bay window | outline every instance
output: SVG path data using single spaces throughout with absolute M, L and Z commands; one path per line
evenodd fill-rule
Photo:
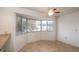
M 48 31 L 53 31 L 53 26 L 54 22 L 53 21 L 43 20 L 36 20 L 29 18 L 21 16 L 17 16 L 16 19 L 16 32 L 20 33 L 27 32 L 36 32 L 40 31 L 38 32 L 45 31 L 43 32 Z

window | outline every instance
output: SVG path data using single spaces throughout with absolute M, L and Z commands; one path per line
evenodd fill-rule
M 27 32 L 27 22 L 26 18 L 22 18 L 22 32 Z
M 32 20 L 28 20 L 28 26 L 29 32 L 30 32 L 40 31 L 41 29 L 41 25 L 40 27 L 41 23 L 40 21 Z
M 33 20 L 28 20 L 28 32 L 32 32 L 33 26 L 32 28 Z
M 22 19 L 21 21 L 22 18 L 18 16 L 17 15 L 16 22 L 16 32 L 21 32 L 22 30 Z
M 42 31 L 53 31 L 53 21 L 41 21 L 42 23 Z
M 39 21 L 34 21 L 36 22 L 32 25 L 35 25 L 32 27 L 34 27 L 33 31 L 41 31 L 41 22 Z
M 48 25 L 47 23 L 48 27 L 48 29 L 47 27 L 48 31 L 53 31 L 53 21 L 48 21 Z
M 53 21 L 41 20 L 33 20 L 33 19 L 21 16 L 17 16 L 16 19 L 16 32 L 19 33 L 27 32 L 31 32 L 44 31 L 53 31 L 53 23 L 54 25 Z
M 47 21 L 41 21 L 42 23 L 42 31 L 47 31 Z

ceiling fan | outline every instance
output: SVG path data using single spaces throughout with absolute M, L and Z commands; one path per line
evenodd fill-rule
M 61 13 L 60 9 L 56 8 L 49 8 L 48 11 L 48 15 L 51 16 L 55 14 L 60 14 Z

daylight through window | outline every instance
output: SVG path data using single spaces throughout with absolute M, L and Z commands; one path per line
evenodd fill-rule
M 31 32 L 44 31 L 53 31 L 53 26 L 54 22 L 53 21 L 43 20 L 33 20 L 25 17 L 19 16 L 17 16 L 16 19 L 16 32 L 19 33 L 27 32 Z

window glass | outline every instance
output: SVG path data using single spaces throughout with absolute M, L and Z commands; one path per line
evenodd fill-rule
M 53 21 L 48 21 L 48 31 L 53 31 Z
M 22 18 L 22 32 L 27 32 L 27 22 L 26 18 Z
M 17 16 L 16 21 L 16 32 L 21 32 L 22 30 L 22 22 L 21 17 Z
M 28 20 L 28 24 L 29 32 L 36 31 L 40 31 L 41 29 L 41 25 L 40 27 L 41 22 L 40 21 L 32 20 Z
M 42 31 L 47 31 L 47 21 L 42 21 Z
M 32 23 L 35 21 L 31 20 L 28 20 L 28 32 L 32 32 L 33 26 L 32 28 Z
M 31 31 L 41 31 L 41 22 L 39 21 L 35 21 L 33 24 L 33 30 Z

